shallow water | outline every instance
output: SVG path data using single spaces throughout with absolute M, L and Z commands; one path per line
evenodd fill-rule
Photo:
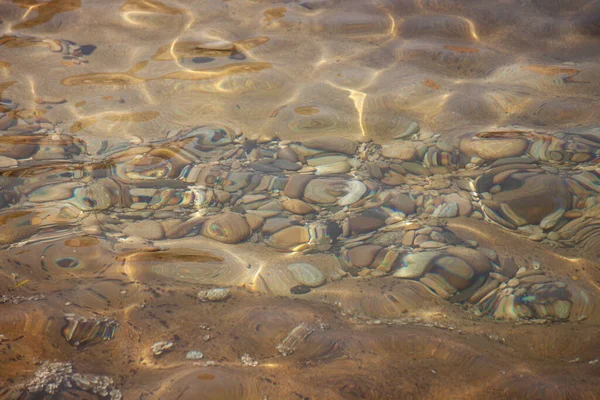
M 600 1 L 476 1 L 156 1 L 3 0 L 0 9 L 0 398 L 9 399 L 597 399 L 600 395 Z

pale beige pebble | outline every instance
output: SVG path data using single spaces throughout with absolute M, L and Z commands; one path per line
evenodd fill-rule
M 508 278 L 501 274 L 492 272 L 489 275 L 491 278 L 501 282 L 508 282 L 509 278 Z
M 329 218 L 330 220 L 335 221 L 340 221 L 344 220 L 347 216 L 347 215 L 346 211 L 342 210 L 339 211 Z
M 301 200 L 297 199 L 289 199 L 282 202 L 281 204 L 284 210 L 288 211 L 294 214 L 305 215 L 315 211 L 313 207 L 305 202 Z
M 474 211 L 471 216 L 472 218 L 480 220 L 483 220 L 483 214 L 479 211 Z
M 420 143 L 417 144 L 413 142 L 401 141 L 403 142 L 399 142 L 390 144 L 385 144 L 382 146 L 381 153 L 384 157 L 397 159 L 405 161 L 410 161 L 417 157 L 418 149 L 421 145 Z
M 226 300 L 231 297 L 231 291 L 227 288 L 214 288 L 212 289 L 202 290 L 198 292 L 197 297 L 202 301 L 206 301 L 217 302 Z
M 59 104 L 66 103 L 67 101 L 64 97 L 48 96 L 36 96 L 34 100 L 37 104 Z
M 264 144 L 268 143 L 272 141 L 278 141 L 279 139 L 277 135 L 272 133 L 259 133 L 261 134 L 256 134 L 249 137 L 249 139 L 254 140 L 259 144 Z
M 500 192 L 502 191 L 502 187 L 499 185 L 495 185 L 489 189 L 491 194 L 495 194 Z
M 465 154 L 470 156 L 477 155 L 485 160 L 496 160 L 498 159 L 512 157 L 521 155 L 527 148 L 529 143 L 528 140 L 521 138 L 501 138 L 487 139 L 474 138 L 470 139 L 464 139 L 460 141 L 459 148 Z
M 562 216 L 569 219 L 580 218 L 583 214 L 583 212 L 579 210 L 571 210 L 569 211 L 568 211 Z
M 424 228 L 417 230 L 416 234 L 421 235 L 428 235 L 433 231 L 432 227 L 424 227 Z
M 419 246 L 430 239 L 428 235 L 416 235 L 413 241 L 413 245 L 415 246 Z
M 482 253 L 474 249 L 463 247 L 451 247 L 446 250 L 446 252 L 451 255 L 457 257 L 465 261 L 478 273 L 483 274 L 488 272 L 492 270 L 492 265 L 489 259 Z
M 257 215 L 249 214 L 247 214 L 243 217 L 245 217 L 246 221 L 252 230 L 253 232 L 262 226 L 264 222 L 264 218 L 261 217 Z
M 515 275 L 517 277 L 525 276 L 524 275 L 526 272 L 527 274 L 527 268 L 525 267 L 520 267 Z
M 422 226 L 420 223 L 416 222 L 412 222 L 405 225 L 404 229 L 407 231 L 414 230 L 418 230 L 422 228 Z
M 560 240 L 560 234 L 557 232 L 553 231 L 548 233 L 547 238 L 550 240 L 556 241 Z
M 438 242 L 434 241 L 426 241 L 420 244 L 420 246 L 421 248 L 426 249 L 432 249 L 439 248 L 445 246 L 445 243 Z
M 529 236 L 528 235 L 528 239 L 532 241 L 538 241 L 536 242 L 542 241 L 545 237 L 546 235 L 543 233 L 535 233 Z
M 163 227 L 159 222 L 151 220 L 142 220 L 144 221 L 133 222 L 135 223 L 126 224 L 126 226 L 123 230 L 123 233 L 129 236 L 136 236 L 151 240 L 158 240 L 163 238 L 165 234 Z
M 516 278 L 512 278 L 507 282 L 507 286 L 512 288 L 516 287 L 520 284 L 520 280 Z
M 48 44 L 49 46 L 50 51 L 55 52 L 62 52 L 63 48 L 60 40 L 54 39 L 44 39 L 43 42 Z
M 6 168 L 13 167 L 18 165 L 18 161 L 15 159 L 9 157 L 1 156 L 0 157 L 0 168 Z

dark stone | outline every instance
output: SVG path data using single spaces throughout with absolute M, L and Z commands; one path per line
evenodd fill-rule
M 206 63 L 214 61 L 216 59 L 209 57 L 195 57 L 191 60 L 195 63 Z
M 291 294 L 300 295 L 309 293 L 311 290 L 311 288 L 307 286 L 303 285 L 297 285 L 299 286 L 295 286 L 290 289 Z
M 96 50 L 97 46 L 89 44 L 88 45 L 84 45 L 80 46 L 80 50 L 82 54 L 86 56 L 90 55 Z

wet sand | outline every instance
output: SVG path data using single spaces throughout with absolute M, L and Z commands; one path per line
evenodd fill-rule
M 0 8 L 0 399 L 595 399 L 600 398 L 600 107 L 600 1 L 304 1 L 180 1 L 130 0 L 103 2 L 6 0 Z

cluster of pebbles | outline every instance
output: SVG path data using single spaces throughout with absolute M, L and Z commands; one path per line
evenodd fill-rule
M 72 41 L 61 39 L 42 38 L 18 33 L 0 35 L 0 45 L 8 48 L 29 47 L 33 46 L 40 47 L 45 47 L 50 51 L 54 53 L 59 53 L 62 57 L 62 62 L 64 66 L 77 65 L 88 62 L 85 58 L 81 46 Z
M 73 373 L 73 366 L 69 363 L 50 363 L 46 362 L 39 368 L 31 382 L 27 386 L 27 390 L 31 393 L 46 393 L 51 395 L 57 393 L 60 389 L 69 388 L 75 388 L 94 393 L 111 400 L 118 400 L 122 399 L 122 393 L 115 387 L 112 379 L 104 376 L 89 375 L 85 374 Z
M 591 310 L 591 302 L 585 291 L 547 275 L 543 269 L 527 269 L 510 258 L 500 260 L 493 250 L 480 247 L 475 242 L 465 243 L 444 226 L 447 219 L 457 217 L 480 218 L 524 236 L 558 246 L 597 246 L 600 240 L 600 178 L 597 167 L 600 136 L 597 132 L 543 133 L 514 129 L 468 134 L 446 143 L 437 135 L 415 134 L 382 146 L 366 141 L 361 143 L 343 138 L 318 137 L 302 143 L 261 136 L 250 139 L 226 127 L 205 126 L 170 132 L 166 140 L 133 146 L 107 148 L 100 159 L 87 157 L 85 143 L 50 126 L 40 127 L 32 132 L 0 135 L 0 156 L 2 160 L 0 204 L 0 243 L 7 246 L 35 242 L 35 235 L 57 231 L 66 248 L 93 248 L 102 237 L 145 242 L 199 235 L 226 244 L 259 243 L 280 252 L 335 254 L 346 276 L 367 277 L 392 276 L 421 282 L 427 289 L 446 300 L 471 306 L 476 312 L 502 319 L 584 319 Z M 318 264 L 298 263 L 287 267 L 298 283 L 290 293 L 303 294 L 327 282 Z M 78 268 L 82 261 L 58 251 L 43 259 L 65 269 Z M 124 256 L 145 259 L 147 252 Z M 66 229 L 73 235 L 64 240 Z M 212 291 L 201 295 L 210 298 Z

